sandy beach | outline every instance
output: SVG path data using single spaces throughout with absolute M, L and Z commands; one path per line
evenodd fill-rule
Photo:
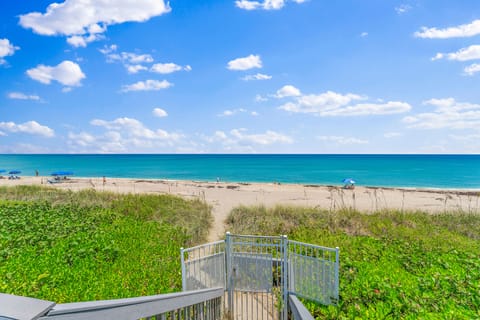
M 213 208 L 214 224 L 209 236 L 209 241 L 216 241 L 226 233 L 224 222 L 231 209 L 240 205 L 263 205 L 269 207 L 277 205 L 285 205 L 318 207 L 327 209 L 354 208 L 362 211 L 371 212 L 384 209 L 395 209 L 409 211 L 421 210 L 434 213 L 448 211 L 480 212 L 480 190 L 454 190 L 387 188 L 357 186 L 354 190 L 347 190 L 337 186 L 326 186 L 291 184 L 261 183 L 241 183 L 157 180 L 137 179 L 107 178 L 105 184 L 102 177 L 96 178 L 73 178 L 52 184 L 47 181 L 50 177 L 22 177 L 18 180 L 0 179 L 0 185 L 4 186 L 23 185 L 40 185 L 76 191 L 89 188 L 101 191 L 128 193 L 171 194 L 191 199 L 197 198 L 210 204 Z

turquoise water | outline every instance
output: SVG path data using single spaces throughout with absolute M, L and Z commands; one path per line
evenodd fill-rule
M 471 189 L 480 189 L 480 155 L 125 155 L 0 155 L 0 169 L 12 170 L 16 169 L 21 170 L 23 175 L 34 175 L 36 169 L 43 177 L 57 170 L 72 171 L 79 177 L 109 177 L 153 179 L 175 179 L 213 181 L 218 177 L 223 181 L 234 182 L 273 182 L 330 185 L 340 185 L 343 178 L 352 178 L 357 181 L 357 185 L 395 187 L 417 187 Z

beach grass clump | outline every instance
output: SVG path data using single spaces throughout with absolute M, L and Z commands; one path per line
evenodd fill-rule
M 89 191 L 74 192 L 30 187 L 0 189 L 0 292 L 27 296 L 59 302 L 66 302 L 120 298 L 172 292 L 181 290 L 181 270 L 179 248 L 204 242 L 211 219 L 208 205 L 171 196 L 137 195 L 126 195 Z
M 239 207 L 233 210 L 227 221 L 231 232 L 239 234 L 275 235 L 287 234 L 289 239 L 331 247 L 340 247 L 340 300 L 338 306 L 322 306 L 309 302 L 305 302 L 314 316 L 323 319 L 475 319 L 480 317 L 480 214 L 452 213 L 431 214 L 420 212 L 383 211 L 367 214 L 352 210 L 332 211 L 312 208 L 280 207 L 268 209 L 261 207 Z

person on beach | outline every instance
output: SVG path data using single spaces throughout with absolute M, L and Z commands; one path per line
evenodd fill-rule
M 103 176 L 103 186 L 107 185 L 106 184 L 106 178 L 107 177 Z
M 38 177 L 39 175 L 39 171 L 37 170 L 35 170 L 35 176 Z

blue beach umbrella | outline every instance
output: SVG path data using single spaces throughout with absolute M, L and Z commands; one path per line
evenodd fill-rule
M 56 171 L 51 173 L 52 176 L 66 176 L 73 175 L 74 173 L 70 171 Z
M 21 173 L 21 171 L 19 170 L 13 170 L 8 172 L 10 173 L 8 174 L 12 175 L 16 175 Z
M 354 180 L 351 178 L 346 178 L 341 181 L 345 184 L 350 184 L 352 185 L 356 183 L 355 180 Z
M 6 172 L 6 170 L 4 169 L 0 169 L 0 173 Z

